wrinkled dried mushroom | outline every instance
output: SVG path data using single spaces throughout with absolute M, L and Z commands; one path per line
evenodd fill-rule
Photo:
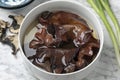
M 13 20 L 9 30 L 10 30 L 10 32 L 14 33 L 18 33 L 19 31 L 20 25 L 24 17 L 25 16 L 19 15 L 15 16 L 11 15 L 9 15 L 9 19 L 10 18 Z
M 19 49 L 18 42 L 18 33 L 20 26 L 21 23 L 24 17 L 22 15 L 18 15 L 14 16 L 13 15 L 9 15 L 9 19 L 10 18 L 13 20 L 11 26 L 8 22 L 1 20 L 0 21 L 0 42 L 3 42 L 1 43 L 6 44 L 11 47 L 13 51 L 13 52 L 11 53 L 15 55 Z M 11 33 L 12 34 L 14 35 L 12 35 L 6 34 L 8 33 L 8 29 Z
M 9 23 L 5 21 L 1 20 L 0 21 L 0 41 L 4 39 L 6 35 L 6 32 L 9 26 Z
M 11 47 L 13 51 L 12 54 L 16 54 L 16 48 L 14 44 L 13 44 L 9 38 L 5 38 L 5 39 L 1 41 L 2 43 L 7 45 Z
M 9 27 L 10 24 L 7 22 L 3 20 L 0 20 L 0 28 L 4 28 Z

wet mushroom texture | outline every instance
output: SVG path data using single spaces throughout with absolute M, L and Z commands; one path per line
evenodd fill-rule
M 19 15 L 14 15 L 16 16 L 12 15 L 7 16 L 12 19 L 12 23 L 10 25 L 10 23 L 3 20 L 0 20 L 0 42 L 7 45 L 11 47 L 13 51 L 13 52 L 11 53 L 15 55 L 18 51 L 19 50 L 18 43 L 18 34 L 20 26 L 21 23 L 24 17 L 25 16 Z
M 88 24 L 87 23 L 84 19 L 77 15 L 72 13 L 62 11 L 58 11 L 54 12 L 45 11 L 41 13 L 38 20 L 39 22 L 42 26 L 41 28 L 38 28 L 38 32 L 35 33 L 34 37 L 29 44 L 29 47 L 36 50 L 36 54 L 28 57 L 29 60 L 35 65 L 39 67 L 44 69 L 49 72 L 61 74 L 59 73 L 68 73 L 76 71 L 81 69 L 90 64 L 97 54 L 99 50 L 100 44 L 99 39 L 94 38 L 92 34 L 93 32 L 93 30 L 89 28 Z

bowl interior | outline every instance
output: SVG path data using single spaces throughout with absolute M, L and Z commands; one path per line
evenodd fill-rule
M 100 23 L 99 22 L 95 15 L 89 10 L 84 6 L 77 2 L 73 1 L 64 1 L 60 0 L 62 1 L 49 1 L 41 4 L 35 8 L 30 11 L 25 18 L 21 26 L 19 36 L 20 44 L 20 48 L 22 52 L 22 53 L 29 51 L 29 49 L 24 49 L 24 43 L 27 47 L 29 44 L 29 43 L 33 37 L 33 36 L 36 31 L 35 29 L 30 32 L 30 35 L 26 41 L 24 40 L 26 32 L 29 30 L 27 29 L 31 29 L 36 26 L 32 26 L 33 25 L 35 24 L 31 24 L 32 22 L 36 20 L 41 12 L 46 11 L 65 11 L 69 12 L 74 13 L 84 18 L 88 23 L 94 27 L 94 29 L 97 33 L 100 40 L 100 49 L 95 59 L 86 67 L 82 69 L 80 70 L 82 70 L 88 67 L 93 64 L 96 59 L 97 59 L 100 54 L 103 44 L 103 34 Z M 31 54 L 35 51 L 33 50 L 29 52 L 31 52 Z M 25 56 L 23 53 L 24 56 L 25 58 Z M 30 24 L 31 26 L 29 26 Z M 27 60 L 27 57 L 26 58 Z

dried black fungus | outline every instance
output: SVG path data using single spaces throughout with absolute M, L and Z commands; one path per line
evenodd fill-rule
M 9 30 L 10 30 L 10 32 L 14 33 L 18 33 L 20 26 L 21 23 L 24 17 L 22 15 L 12 16 L 14 15 L 9 15 L 9 19 L 10 18 L 13 20 Z
M 9 38 L 5 38 L 5 40 L 0 41 L 4 44 L 9 45 L 12 49 L 14 51 L 11 53 L 15 55 L 16 53 L 16 48 L 14 44 L 13 44 Z
M 5 21 L 1 20 L 0 21 L 0 29 L 3 28 L 9 27 L 9 23 Z
M 0 41 L 1 41 L 5 38 L 7 30 L 9 26 L 9 23 L 5 21 L 1 20 L 0 21 Z
M 17 25 L 17 20 L 15 19 L 13 15 L 9 15 L 9 19 L 10 17 L 13 21 L 11 25 L 13 28 L 13 29 L 17 30 L 15 29 L 19 29 L 20 25 L 18 23 Z
M 7 45 L 11 47 L 13 51 L 12 54 L 17 55 L 15 54 L 19 51 L 18 42 L 18 33 L 20 25 L 24 17 L 22 15 L 18 15 L 14 16 L 13 15 L 9 15 L 9 19 L 10 17 L 13 21 L 11 25 L 7 22 L 2 20 L 0 20 L 0 42 L 2 42 L 2 43 Z M 9 35 L 7 34 L 8 30 L 14 35 Z
M 1 31 L 0 40 L 3 40 L 6 36 L 6 34 L 7 28 L 2 28 Z

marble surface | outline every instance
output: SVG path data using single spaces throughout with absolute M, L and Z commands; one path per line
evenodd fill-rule
M 103 55 L 101 57 L 99 63 L 91 74 L 90 74 L 84 79 L 82 80 L 120 80 L 120 69 L 117 64 L 113 47 L 111 43 L 111 41 L 107 32 L 105 28 L 104 27 L 103 23 L 101 22 L 104 31 L 105 41 L 103 49 L 101 54 Z M 20 51 L 18 53 L 16 56 L 13 56 L 11 53 L 12 51 L 10 47 L 6 45 L 4 45 L 0 43 L 0 80 L 38 80 L 29 73 L 28 72 L 25 67 L 24 68 L 23 62 Z M 45 1 L 46 0 L 35 0 L 33 3 L 23 8 L 14 10 L 8 10 L 0 9 L 0 19 L 5 19 L 3 20 L 11 22 L 11 20 L 6 17 L 10 14 L 21 14 L 26 15 L 32 8 L 41 3 Z M 109 0 L 112 8 L 114 12 L 117 17 L 117 18 L 120 23 L 120 0 Z M 75 0 L 78 1 L 86 6 L 94 12 L 94 11 L 86 1 L 87 0 Z M 98 15 L 97 17 L 99 18 Z M 113 25 L 112 23 L 111 25 Z

